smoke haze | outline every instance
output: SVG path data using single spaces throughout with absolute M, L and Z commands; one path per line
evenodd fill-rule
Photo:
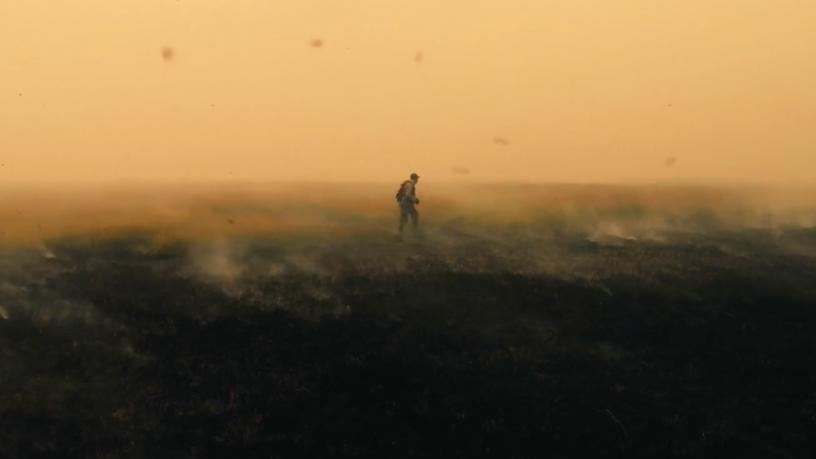
M 415 169 L 429 181 L 462 180 L 580 183 L 613 182 L 804 182 L 816 180 L 816 86 L 816 67 L 811 48 L 816 39 L 816 4 L 807 0 L 790 0 L 780 3 L 755 0 L 656 2 L 649 0 L 552 2 L 438 1 L 244 1 L 239 5 L 215 1 L 179 2 L 86 0 L 81 7 L 72 3 L 34 0 L 0 4 L 0 127 L 0 180 L 4 183 L 81 184 L 135 180 L 184 181 L 287 181 L 395 182 Z M 465 178 L 450 169 L 452 164 L 475 171 Z M 668 168 L 666 158 L 677 158 Z

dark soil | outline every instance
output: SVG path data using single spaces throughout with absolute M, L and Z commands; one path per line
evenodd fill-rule
M 234 259 L 244 268 L 239 276 L 207 278 L 190 269 L 192 246 L 175 246 L 149 252 L 139 251 L 139 238 L 103 241 L 91 245 L 63 241 L 50 244 L 56 258 L 41 260 L 23 249 L 6 253 L 0 302 L 9 312 L 0 325 L 0 456 L 9 458 L 94 457 L 477 457 L 522 458 L 545 457 L 811 457 L 816 443 L 816 267 L 815 259 L 790 248 L 816 247 L 813 231 L 765 232 L 760 230 L 677 236 L 669 242 L 620 241 L 606 244 L 565 236 L 547 242 L 495 233 L 491 238 L 450 230 L 444 239 L 397 244 L 378 237 L 330 241 L 245 241 Z M 284 267 L 271 274 L 271 262 Z

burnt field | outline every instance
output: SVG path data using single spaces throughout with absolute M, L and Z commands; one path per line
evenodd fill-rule
M 795 457 L 810 457 L 816 439 L 816 231 L 805 226 L 731 225 L 698 215 L 680 223 L 646 224 L 642 215 L 573 226 L 549 219 L 489 225 L 461 219 L 429 220 L 422 235 L 397 242 L 384 226 L 370 231 L 286 232 L 158 242 L 155 230 L 86 238 L 53 236 L 38 246 L 16 245 L 2 249 L 0 300 L 0 457 L 460 457 Z

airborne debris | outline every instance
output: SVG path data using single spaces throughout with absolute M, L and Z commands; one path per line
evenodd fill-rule
M 318 48 L 322 46 L 324 42 L 323 41 L 322 39 L 313 39 L 312 41 L 311 39 L 310 45 L 315 48 Z
M 422 63 L 423 61 L 423 53 L 421 52 L 417 52 L 415 56 L 415 61 L 418 63 Z
M 457 167 L 453 167 L 451 170 L 453 173 L 461 175 L 466 175 L 470 174 L 470 170 L 466 168 Z
M 674 157 L 670 157 L 666 159 L 666 166 L 669 167 L 673 166 L 675 164 L 676 160 L 676 158 Z
M 494 143 L 505 146 L 510 145 L 510 141 L 502 137 L 498 137 L 498 136 L 494 138 Z
M 175 55 L 175 50 L 171 47 L 164 47 L 162 50 L 162 57 L 166 63 L 174 59 Z

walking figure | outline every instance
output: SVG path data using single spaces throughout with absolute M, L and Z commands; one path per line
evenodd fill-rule
M 401 234 L 410 216 L 413 230 L 418 228 L 419 215 L 415 207 L 420 202 L 416 195 L 416 187 L 419 177 L 416 173 L 412 173 L 409 180 L 402 183 L 396 195 L 396 199 L 399 205 L 400 213 L 399 233 Z

